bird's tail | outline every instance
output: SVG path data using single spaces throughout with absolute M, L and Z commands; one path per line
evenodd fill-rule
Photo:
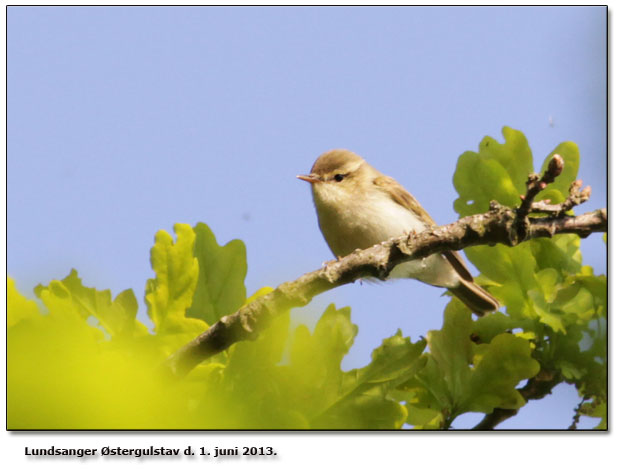
M 461 279 L 460 283 L 457 287 L 448 289 L 478 316 L 482 316 L 488 313 L 498 310 L 500 306 L 499 302 L 494 297 L 481 287 L 471 281 Z

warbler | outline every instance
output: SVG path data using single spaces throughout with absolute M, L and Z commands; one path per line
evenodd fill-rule
M 435 222 L 415 198 L 394 179 L 379 172 L 358 155 L 348 150 L 336 149 L 324 153 L 317 158 L 309 174 L 296 176 L 300 179 L 310 183 L 320 229 L 331 251 L 338 257 L 343 257 L 357 249 L 364 249 L 384 241 L 407 234 L 412 231 L 419 233 L 435 226 Z M 482 315 L 499 309 L 499 303 L 494 297 L 476 283 L 460 255 L 452 251 L 441 253 L 399 264 L 390 272 L 390 278 L 414 278 L 431 285 L 446 288 L 458 298 L 477 315 Z

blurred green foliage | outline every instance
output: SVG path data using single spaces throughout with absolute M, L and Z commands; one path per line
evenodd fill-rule
M 132 290 L 123 291 L 113 299 L 109 291 L 85 287 L 74 269 L 66 278 L 35 287 L 38 303 L 21 296 L 10 277 L 7 282 L 8 359 L 7 364 L 7 427 L 11 429 L 396 429 L 407 423 L 417 429 L 447 428 L 457 416 L 469 412 L 491 413 L 494 408 L 518 409 L 526 403 L 516 387 L 542 370 L 560 373 L 562 381 L 575 385 L 584 399 L 578 413 L 602 419 L 597 427 L 606 428 L 607 358 L 606 327 L 607 301 L 607 277 L 594 275 L 590 267 L 582 266 L 578 237 L 567 235 L 535 240 L 510 248 L 503 246 L 469 248 L 465 253 L 481 272 L 480 280 L 505 306 L 505 310 L 476 320 L 456 298 L 446 306 L 443 328 L 414 343 L 398 332 L 375 349 L 368 366 L 344 372 L 340 363 L 354 342 L 358 327 L 350 322 L 350 308 L 328 307 L 312 332 L 304 325 L 290 331 L 290 312 L 281 312 L 256 341 L 238 343 L 196 367 L 186 378 L 171 383 L 159 375 L 158 368 L 166 357 L 224 316 L 271 290 L 265 287 L 247 299 L 244 281 L 247 268 L 244 243 L 236 239 L 221 247 L 210 229 L 202 222 L 195 227 L 175 224 L 176 240 L 164 231 L 157 232 L 150 256 L 155 276 L 147 281 L 144 296 L 153 331 L 136 319 L 138 304 Z M 517 206 L 533 161 L 526 139 L 519 131 L 504 128 L 505 145 L 485 136 L 477 153 L 465 152 L 459 160 L 453 182 L 460 195 L 454 206 L 461 216 L 487 211 L 490 199 Z M 539 196 L 561 202 L 579 167 L 577 146 L 569 142 L 554 149 L 566 159 L 565 173 Z

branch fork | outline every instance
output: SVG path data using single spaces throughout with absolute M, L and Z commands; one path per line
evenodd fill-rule
M 516 209 L 516 217 L 514 227 L 516 240 L 521 241 L 526 232 L 530 221 L 527 216 L 531 213 L 542 213 L 556 217 L 563 215 L 577 205 L 587 201 L 591 194 L 591 190 L 590 185 L 583 190 L 580 190 L 582 184 L 581 180 L 574 181 L 571 185 L 569 191 L 569 196 L 563 203 L 552 205 L 549 200 L 534 202 L 535 197 L 558 177 L 564 169 L 564 159 L 558 154 L 554 154 L 550 160 L 546 171 L 541 175 L 534 173 L 530 174 L 526 183 L 526 194 L 520 196 L 522 202 L 519 208 Z
M 303 275 L 295 281 L 285 282 L 269 293 L 244 306 L 236 312 L 222 318 L 207 330 L 172 354 L 163 364 L 164 374 L 181 378 L 203 361 L 226 349 L 235 342 L 253 339 L 269 325 L 271 319 L 281 312 L 308 304 L 314 296 L 336 287 L 370 277 L 384 280 L 396 265 L 433 254 L 453 250 L 459 250 L 471 246 L 501 243 L 511 246 L 533 238 L 542 237 L 551 237 L 556 234 L 572 233 L 584 238 L 594 232 L 607 232 L 607 212 L 605 208 L 577 216 L 566 216 L 566 212 L 589 198 L 591 191 L 589 187 L 581 190 L 581 181 L 575 181 L 571 187 L 569 196 L 562 204 L 552 205 L 545 202 L 534 202 L 534 198 L 561 173 L 565 163 L 559 155 L 554 155 L 543 175 L 530 174 L 527 183 L 527 191 L 519 208 L 511 209 L 491 200 L 489 212 L 463 218 L 454 223 L 386 241 L 364 250 L 357 250 L 342 258 L 328 262 L 320 269 Z M 545 213 L 547 217 L 527 217 L 532 212 Z

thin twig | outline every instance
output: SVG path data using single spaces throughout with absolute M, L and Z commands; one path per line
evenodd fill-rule
M 563 203 L 559 204 L 549 204 L 548 200 L 536 202 L 533 202 L 531 206 L 531 211 L 534 212 L 545 213 L 556 217 L 571 210 L 574 207 L 587 201 L 591 194 L 591 188 L 589 185 L 581 191 L 582 181 L 578 180 L 572 183 L 569 189 L 569 195 Z
M 531 212 L 533 200 L 539 192 L 543 190 L 546 186 L 554 181 L 561 173 L 564 167 L 564 161 L 560 155 L 556 154 L 550 159 L 546 172 L 541 176 L 534 173 L 530 174 L 526 185 L 527 191 L 525 195 L 521 196 L 522 200 L 522 204 L 517 210 L 517 220 L 522 221 Z

